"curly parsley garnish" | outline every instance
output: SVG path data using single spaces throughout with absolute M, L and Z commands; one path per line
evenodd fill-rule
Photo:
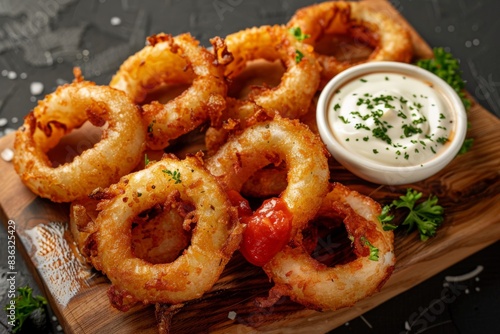
M 28 286 L 17 288 L 19 295 L 3 308 L 9 315 L 13 304 L 14 306 L 15 314 L 15 318 L 13 321 L 14 326 L 12 329 L 12 333 L 17 333 L 22 327 L 25 321 L 32 313 L 38 309 L 43 309 L 47 302 L 45 298 L 41 296 L 32 296 L 32 289 Z M 13 323 L 9 321 L 9 325 Z
M 150 161 L 147 154 L 145 154 L 144 159 L 144 165 L 147 166 L 150 162 Z
M 389 214 L 392 209 L 400 209 L 405 208 L 409 210 L 408 214 L 401 225 L 408 225 L 408 232 L 409 232 L 416 228 L 419 232 L 421 241 L 425 241 L 436 234 L 437 229 L 442 223 L 444 219 L 444 210 L 442 206 L 438 205 L 438 198 L 432 195 L 426 200 L 422 202 L 419 202 L 423 194 L 408 187 L 406 195 L 402 196 L 395 200 L 389 205 L 384 206 L 381 214 L 378 218 L 382 225 L 384 230 L 393 230 L 397 228 L 397 225 L 391 224 L 394 216 Z
M 369 247 L 370 250 L 369 259 L 370 260 L 374 261 L 378 261 L 379 257 L 379 249 L 372 244 L 371 244 L 369 240 L 364 237 L 361 237 L 360 239 L 365 245 Z
M 394 216 L 390 214 L 391 209 L 391 205 L 385 205 L 382 209 L 381 213 L 378 217 L 379 222 L 381 223 L 384 231 L 388 231 L 396 229 L 399 226 L 395 225 L 391 224 L 391 223 L 394 218 Z
M 172 171 L 164 169 L 162 172 L 170 176 L 172 178 L 170 179 L 175 181 L 175 184 L 181 183 L 182 182 L 180 178 L 181 177 L 181 173 L 177 170 L 172 172 Z
M 303 59 L 304 55 L 300 50 L 295 50 L 295 60 L 297 64 Z
M 300 27 L 293 27 L 289 29 L 290 33 L 299 41 L 302 41 L 310 37 L 310 35 L 308 34 L 304 34 L 301 29 Z
M 472 138 L 466 138 L 461 148 L 458 153 L 459 155 L 464 154 L 470 150 L 473 145 L 474 139 Z
M 470 108 L 472 103 L 470 99 L 468 99 L 464 91 L 465 83 L 462 77 L 462 73 L 459 62 L 451 53 L 447 52 L 442 48 L 433 48 L 434 58 L 430 59 L 422 59 L 417 61 L 416 65 L 435 74 L 445 81 L 457 92 L 463 103 L 466 110 Z M 464 143 L 459 153 L 460 154 L 466 153 L 471 148 L 473 140 L 472 138 L 468 138 Z

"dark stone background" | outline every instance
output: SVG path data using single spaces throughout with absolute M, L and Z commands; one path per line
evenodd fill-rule
M 0 0 L 0 136 L 11 132 L 22 123 L 22 117 L 36 105 L 36 101 L 54 90 L 56 86 L 73 79 L 72 66 L 81 66 L 85 78 L 105 85 L 123 60 L 143 47 L 145 37 L 156 32 L 178 33 L 191 32 L 206 46 L 210 37 L 217 35 L 223 36 L 250 26 L 266 24 L 285 23 L 298 8 L 314 2 L 301 0 L 280 1 L 222 0 L 165 0 L 161 1 L 113 0 Z M 489 247 L 330 333 L 405 333 L 405 322 L 413 327 L 407 333 L 500 333 L 500 270 L 499 266 L 500 242 Z M 390 1 L 432 47 L 442 46 L 460 59 L 468 91 L 488 110 L 500 118 L 500 49 L 499 45 L 500 23 L 498 16 L 500 12 L 500 2 L 496 0 L 394 0 Z M 7 304 L 6 283 L 7 259 L 6 232 L 3 226 L 0 230 L 0 306 Z M 477 277 L 458 283 L 452 291 L 443 286 L 446 275 L 460 275 L 471 272 L 480 265 L 485 268 Z M 18 287 L 27 284 L 35 288 L 36 295 L 41 293 L 17 251 Z M 59 333 L 57 320 L 49 315 L 47 327 L 40 329 L 29 328 L 26 333 Z M 32 82 L 44 89 L 39 93 L 31 91 Z M 451 292 L 453 298 L 440 299 L 444 292 Z M 5 313 L 1 311 L 0 322 L 6 323 Z M 0 326 L 0 332 L 6 332 L 4 326 Z

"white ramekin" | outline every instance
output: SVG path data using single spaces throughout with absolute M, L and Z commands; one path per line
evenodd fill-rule
M 457 93 L 442 79 L 430 72 L 416 66 L 397 62 L 383 61 L 379 62 L 371 62 L 355 66 L 338 74 L 327 84 L 321 93 L 318 101 L 316 118 L 320 135 L 327 148 L 335 159 L 351 172 L 359 177 L 371 182 L 388 185 L 397 185 L 414 183 L 432 176 L 447 166 L 460 150 L 467 132 L 467 115 L 463 104 Z M 414 77 L 423 81 L 432 83 L 444 96 L 451 106 L 450 112 L 454 119 L 454 134 L 444 150 L 431 160 L 422 165 L 404 167 L 383 165 L 361 155 L 354 154 L 346 149 L 335 137 L 329 124 L 328 109 L 329 102 L 335 92 L 346 83 L 360 76 L 377 72 L 382 73 L 398 73 Z

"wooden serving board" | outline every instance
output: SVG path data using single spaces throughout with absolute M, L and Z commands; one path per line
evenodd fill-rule
M 332 160 L 331 167 L 332 180 L 341 182 L 386 204 L 406 192 L 408 186 L 428 194 L 436 194 L 446 213 L 445 221 L 435 237 L 425 242 L 420 241 L 417 234 L 396 233 L 395 243 L 397 260 L 395 272 L 379 293 L 358 303 L 354 307 L 333 312 L 315 312 L 282 298 L 273 308 L 260 309 L 253 304 L 256 297 L 265 296 L 271 285 L 261 269 L 247 264 L 236 254 L 213 289 L 200 299 L 186 304 L 173 318 L 172 333 L 212 332 L 217 333 L 322 333 L 341 325 L 406 290 L 479 250 L 500 239 L 500 151 L 497 146 L 500 141 L 500 121 L 475 102 L 469 112 L 471 127 L 468 135 L 475 139 L 473 149 L 465 155 L 457 157 L 444 171 L 422 182 L 405 186 L 381 186 L 361 181 Z M 158 330 L 153 306 L 139 306 L 124 314 L 112 308 L 106 294 L 110 282 L 105 277 L 85 265 L 75 247 L 67 227 L 69 205 L 53 203 L 35 196 L 20 181 L 11 164 L 0 159 L 0 180 L 3 190 L 0 194 L 1 214 L 4 225 L 11 219 L 16 222 L 18 248 L 24 255 L 35 277 L 42 288 L 66 333 L 154 333 Z M 427 45 L 410 26 L 412 32 L 416 57 L 428 57 L 433 54 Z M 408 27 L 407 23 L 387 1 L 371 0 L 370 5 L 396 18 Z M 13 146 L 13 134 L 0 139 L 0 152 Z

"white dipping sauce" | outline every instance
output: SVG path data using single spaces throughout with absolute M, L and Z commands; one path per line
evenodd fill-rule
M 339 143 L 346 149 L 355 154 L 361 155 L 383 165 L 390 166 L 418 166 L 430 161 L 441 152 L 452 139 L 454 125 L 449 103 L 440 92 L 424 81 L 406 75 L 395 73 L 373 73 L 362 76 L 347 83 L 334 93 L 328 104 L 328 121 L 334 135 Z

